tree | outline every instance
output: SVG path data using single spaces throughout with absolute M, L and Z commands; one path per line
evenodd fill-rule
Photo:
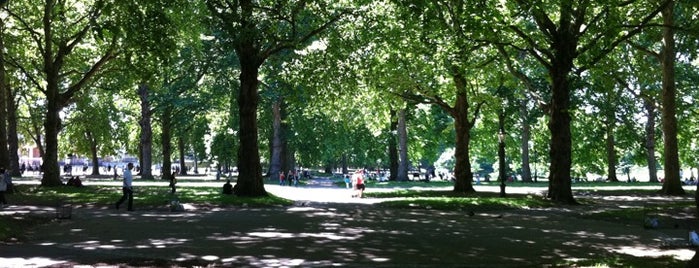
M 640 32 L 669 2 L 665 1 L 651 9 L 640 9 L 636 11 L 634 5 L 642 1 L 614 1 L 602 4 L 589 1 L 579 1 L 564 0 L 554 7 L 547 3 L 520 0 L 506 4 L 509 16 L 494 17 L 496 21 L 501 18 L 499 31 L 507 32 L 516 37 L 510 45 L 516 48 L 517 53 L 522 52 L 528 53 L 547 69 L 551 84 L 551 99 L 547 106 L 549 117 L 549 128 L 551 132 L 549 189 L 548 197 L 557 202 L 573 204 L 577 203 L 573 197 L 571 187 L 572 147 L 570 103 L 572 91 L 571 78 L 592 67 L 621 43 Z M 628 12 L 637 12 L 635 16 L 628 17 Z M 501 37 L 496 43 L 503 42 Z
M 262 178 L 259 153 L 257 118 L 258 98 L 258 77 L 260 68 L 267 59 L 285 50 L 297 48 L 307 44 L 328 28 L 349 13 L 343 6 L 330 4 L 323 2 L 291 1 L 261 2 L 255 3 L 249 0 L 231 2 L 227 1 L 207 0 L 207 6 L 216 20 L 216 24 L 225 34 L 224 38 L 237 54 L 240 64 L 240 88 L 238 98 L 240 123 L 239 128 L 240 147 L 238 152 L 239 166 L 239 178 L 234 188 L 235 195 L 246 196 L 261 196 L 266 195 Z
M 75 106 L 67 109 L 67 115 L 65 121 L 64 136 L 68 136 L 66 144 L 72 150 L 68 151 L 80 155 L 88 155 L 92 164 L 92 175 L 99 175 L 99 156 L 111 155 L 122 145 L 119 138 L 125 136 L 126 129 L 123 125 L 122 118 L 119 114 L 112 95 L 105 92 L 91 92 L 91 94 L 85 94 L 76 98 Z
M 28 35 L 41 59 L 42 77 L 33 77 L 34 73 L 24 72 L 26 76 L 32 76 L 32 80 L 36 82 L 35 86 L 41 89 L 46 101 L 44 124 L 45 152 L 43 159 L 44 174 L 42 180 L 42 186 L 57 186 L 62 184 L 59 176 L 58 155 L 58 135 L 62 127 L 61 119 L 59 115 L 60 111 L 74 101 L 74 96 L 80 92 L 98 73 L 106 63 L 115 58 L 116 54 L 116 35 L 106 38 L 96 35 L 95 28 L 104 15 L 106 3 L 99 1 L 91 4 L 83 3 L 79 6 L 87 5 L 83 9 L 64 1 L 46 0 L 39 9 L 31 9 L 41 13 L 32 13 L 21 4 L 13 5 L 16 1 L 10 4 L 10 16 L 18 22 L 18 28 Z M 81 46 L 86 43 L 90 43 L 97 46 Z M 23 70 L 29 69 L 31 65 L 25 65 Z M 43 85 L 37 82 L 43 80 Z M 15 10 L 22 12 L 17 14 Z

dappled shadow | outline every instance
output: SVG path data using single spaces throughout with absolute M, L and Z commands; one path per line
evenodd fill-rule
M 559 214 L 541 211 L 515 211 L 480 213 L 470 216 L 466 212 L 405 209 L 390 209 L 364 204 L 306 204 L 283 208 L 206 208 L 180 213 L 171 213 L 163 209 L 138 210 L 134 212 L 117 211 L 109 208 L 81 207 L 75 209 L 73 218 L 33 229 L 30 239 L 19 245 L 0 247 L 0 262 L 4 263 L 12 257 L 14 261 L 27 263 L 38 258 L 56 266 L 78 264 L 108 264 L 140 266 L 194 266 L 201 265 L 265 267 L 303 266 L 310 267 L 344 266 L 373 267 L 407 265 L 414 267 L 455 266 L 521 267 L 561 263 L 567 260 L 599 259 L 602 255 L 627 254 L 632 251 L 650 252 L 659 248 L 661 242 L 654 230 L 574 217 L 567 213 Z

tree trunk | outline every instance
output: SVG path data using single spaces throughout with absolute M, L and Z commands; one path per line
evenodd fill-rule
M 644 99 L 644 105 L 646 110 L 647 116 L 647 120 L 645 126 L 646 133 L 645 134 L 645 145 L 647 152 L 646 158 L 649 171 L 649 181 L 655 183 L 659 182 L 657 175 L 657 161 L 655 157 L 655 146 L 656 148 L 655 140 L 656 130 L 655 121 L 656 107 L 653 101 Z
M 531 127 L 529 121 L 529 115 L 526 104 L 527 100 L 526 98 L 521 100 L 520 109 L 520 113 L 522 124 L 521 143 L 520 143 L 522 154 L 521 153 L 522 169 L 522 182 L 532 182 L 532 178 L 530 166 L 530 160 L 529 143 L 531 139 Z
M 398 147 L 399 163 L 397 171 L 397 175 L 396 179 L 399 181 L 408 181 L 408 170 L 409 164 L 407 148 L 407 134 L 406 113 L 406 109 L 401 109 L 398 113 L 397 131 L 398 137 Z
M 140 129 L 141 129 L 139 141 L 139 147 L 140 155 L 139 159 L 141 170 L 141 178 L 147 180 L 154 180 L 152 172 L 152 136 L 151 115 L 149 99 L 148 100 L 149 89 L 147 84 L 141 83 L 138 87 L 138 93 L 141 103 L 141 117 L 139 121 Z
M 0 54 L 0 166 L 6 169 L 10 169 L 10 155 L 8 149 L 8 142 L 7 138 L 8 136 L 7 127 L 8 113 L 7 105 L 11 100 L 7 98 L 10 96 L 9 84 L 6 75 L 6 70 L 4 56 L 5 47 L 4 46 L 4 19 L 0 18 L 0 51 L 3 51 Z
M 92 166 L 92 174 L 90 174 L 95 176 L 100 175 L 99 171 L 99 167 L 98 150 L 97 141 L 92 137 L 91 132 L 88 131 L 86 134 L 89 142 L 90 144 L 90 150 Z
M 178 136 L 178 150 L 179 160 L 180 170 L 179 175 L 187 175 L 187 170 L 185 158 L 185 143 L 184 139 L 180 136 L 179 138 Z
M 391 181 L 396 181 L 398 177 L 397 174 L 399 163 L 399 158 L 397 144 L 397 135 L 396 137 L 398 126 L 397 113 L 395 110 L 391 110 L 390 113 L 391 120 L 390 124 L 388 146 L 389 162 L 389 174 L 390 172 L 389 179 Z
M 674 31 L 673 27 L 674 23 L 674 2 L 670 2 L 662 12 L 665 27 L 663 29 L 664 48 L 661 54 L 662 60 L 662 101 L 663 105 L 662 114 L 662 125 L 664 141 L 664 176 L 665 178 L 662 189 L 663 193 L 669 195 L 681 195 L 685 194 L 679 174 L 679 165 L 676 112 L 676 96 L 675 73 L 675 46 Z
M 265 190 L 262 176 L 258 144 L 257 112 L 259 96 L 258 95 L 258 82 L 259 67 L 262 62 L 257 56 L 255 48 L 251 41 L 240 45 L 237 49 L 237 53 L 239 57 L 241 66 L 240 81 L 240 89 L 238 98 L 239 110 L 239 131 L 240 145 L 238 153 L 239 168 L 239 177 L 234 188 L 234 193 L 239 196 L 266 196 L 267 194 Z
M 41 185 L 51 187 L 63 185 L 60 179 L 60 170 L 58 162 L 58 135 L 60 128 L 61 120 L 59 116 L 58 94 L 57 81 L 55 82 L 48 82 L 46 91 L 47 97 L 47 108 L 44 125 L 45 133 L 45 153 L 43 156 L 43 175 Z
M 571 124 L 570 107 L 570 74 L 576 54 L 577 39 L 570 25 L 568 14 L 565 19 L 561 19 L 561 23 L 555 39 L 552 45 L 554 50 L 554 57 L 552 61 L 552 65 L 548 70 L 552 83 L 552 93 L 549 114 L 550 112 L 549 129 L 551 133 L 551 138 L 549 151 L 550 161 L 549 188 L 548 197 L 556 202 L 568 204 L 577 204 L 572 194 L 571 183 L 571 174 L 572 159 L 571 152 L 572 144 L 570 122 Z M 562 8 L 569 12 L 570 5 Z
M 499 173 L 499 178 L 501 189 L 500 196 L 505 198 L 505 182 L 507 179 L 506 151 L 505 145 L 505 112 L 503 108 L 499 113 L 498 116 L 499 133 L 498 134 L 498 151 Z
M 282 100 L 281 97 L 275 101 L 272 106 L 273 132 L 271 140 L 270 167 L 268 173 L 271 179 L 278 178 L 278 174 L 284 170 L 283 164 L 282 153 L 282 141 L 283 131 L 281 125 L 282 124 L 281 105 Z
M 615 115 L 612 110 L 607 116 L 606 120 L 606 144 L 605 149 L 606 147 L 608 181 L 615 182 L 619 181 L 616 175 L 617 161 L 617 154 L 615 148 L 615 139 L 614 135 L 615 131 Z
M 172 178 L 172 152 L 171 141 L 172 137 L 171 133 L 172 123 L 171 107 L 167 106 L 164 110 L 162 115 L 161 122 L 161 135 L 162 157 L 163 159 L 161 179 L 168 181 Z
M 471 169 L 470 154 L 469 150 L 470 144 L 470 131 L 472 127 L 468 117 L 468 98 L 465 86 L 464 81 L 457 81 L 457 92 L 456 102 L 454 106 L 454 112 L 452 115 L 454 120 L 456 136 L 455 159 L 456 160 L 454 174 L 455 178 L 454 191 L 457 192 L 470 193 L 476 191 L 473 187 L 473 174 Z
M 19 153 L 19 143 L 18 132 L 17 111 L 16 109 L 17 105 L 15 102 L 15 94 L 13 90 L 8 86 L 8 102 L 7 106 L 8 134 L 9 157 L 10 161 L 11 175 L 14 177 L 20 177 L 21 175 Z
M 349 174 L 349 171 L 347 159 L 347 156 L 344 152 L 341 159 L 341 163 L 342 167 L 341 167 L 343 175 L 344 174 Z

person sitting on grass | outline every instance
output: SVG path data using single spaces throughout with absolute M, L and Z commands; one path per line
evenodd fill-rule
M 228 181 L 223 185 L 223 189 L 222 193 L 226 195 L 230 195 L 233 194 L 233 188 L 230 182 L 230 180 L 226 180 Z

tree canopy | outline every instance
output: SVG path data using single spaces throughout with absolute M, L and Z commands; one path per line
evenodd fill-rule
M 630 180 L 630 167 L 646 167 L 648 180 L 656 181 L 660 169 L 666 194 L 681 194 L 680 176 L 698 176 L 696 127 L 699 116 L 692 106 L 697 97 L 697 4 L 692 1 L 552 1 L 424 1 L 402 0 L 362 1 L 221 1 L 215 0 L 118 2 L 99 0 L 44 1 L 40 4 L 3 1 L 0 19 L 0 144 L 0 166 L 19 166 L 18 147 L 35 146 L 42 152 L 43 186 L 60 185 L 59 162 L 69 154 L 78 154 L 97 166 L 100 158 L 136 155 L 143 168 L 141 176 L 152 177 L 151 168 L 161 164 L 167 172 L 175 158 L 183 166 L 186 158 L 216 168 L 239 170 L 235 194 L 247 196 L 265 195 L 263 179 L 284 170 L 305 168 L 346 173 L 351 169 L 388 169 L 392 179 L 407 179 L 408 170 L 436 168 L 454 175 L 454 192 L 473 192 L 473 176 L 502 162 L 496 169 L 531 181 L 543 173 L 549 182 L 549 198 L 560 203 L 575 203 L 570 182 L 592 174 L 611 180 Z M 505 147 L 498 147 L 500 134 Z M 531 164 L 541 167 L 532 173 Z

